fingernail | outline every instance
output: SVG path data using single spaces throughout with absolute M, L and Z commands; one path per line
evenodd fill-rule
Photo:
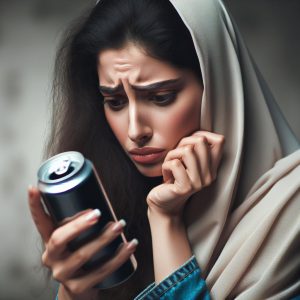
M 117 232 L 126 226 L 126 221 L 123 219 L 120 220 L 113 226 L 112 231 Z
M 91 221 L 97 219 L 101 216 L 101 213 L 99 209 L 94 209 L 93 211 L 89 213 L 86 217 L 86 221 Z
M 133 239 L 127 246 L 127 250 L 131 250 L 135 248 L 139 243 L 137 239 Z

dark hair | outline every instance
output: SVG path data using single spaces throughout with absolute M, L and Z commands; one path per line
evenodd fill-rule
M 78 23 L 67 31 L 57 53 L 53 85 L 53 97 L 52 128 L 46 150 L 46 156 L 50 156 L 60 152 L 73 150 L 79 151 L 92 160 L 103 182 L 118 217 L 123 218 L 128 222 L 124 233 L 129 239 L 138 238 L 140 242 L 136 252 L 138 267 L 136 274 L 127 282 L 116 288 L 98 292 L 103 299 L 109 296 L 115 299 L 131 299 L 141 290 L 154 279 L 150 230 L 146 214 L 147 210 L 146 197 L 151 188 L 161 182 L 162 178 L 147 178 L 139 172 L 123 151 L 111 130 L 105 119 L 102 102 L 102 97 L 99 91 L 99 81 L 97 71 L 97 64 L 98 54 L 105 49 L 119 49 L 128 42 L 132 42 L 142 47 L 149 55 L 181 69 L 192 70 L 198 78 L 202 81 L 199 63 L 189 31 L 170 2 L 165 0 L 102 0 Z

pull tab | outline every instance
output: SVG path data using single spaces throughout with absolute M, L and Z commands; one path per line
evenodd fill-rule
M 63 160 L 57 165 L 55 171 L 53 172 L 57 175 L 62 175 L 66 173 L 69 169 L 71 163 L 70 159 L 65 159 Z
M 52 165 L 49 170 L 49 179 L 54 180 L 60 179 L 61 178 L 70 173 L 74 169 L 71 165 L 72 161 L 70 158 L 65 158 L 62 160 L 56 161 L 55 164 Z

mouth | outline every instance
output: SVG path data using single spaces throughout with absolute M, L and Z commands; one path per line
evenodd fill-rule
M 158 162 L 164 155 L 165 151 L 164 149 L 152 148 L 143 148 L 139 149 L 137 148 L 130 151 L 129 152 L 130 155 L 135 162 L 142 164 L 152 164 Z

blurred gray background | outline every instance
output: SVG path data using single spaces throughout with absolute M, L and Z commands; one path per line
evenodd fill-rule
M 48 283 L 40 266 L 41 248 L 37 232 L 31 220 L 27 203 L 27 185 L 36 183 L 36 171 L 42 161 L 42 152 L 48 129 L 50 91 L 55 51 L 62 32 L 69 22 L 95 1 L 72 0 L 74 1 L 58 0 L 45 1 L 37 0 L 0 0 L 0 226 L 0 300 L 54 299 L 55 286 L 52 282 Z M 300 110 L 300 55 L 300 0 L 280 1 L 272 0 L 225 0 L 241 31 L 253 56 L 296 134 L 300 138 L 299 114 Z

